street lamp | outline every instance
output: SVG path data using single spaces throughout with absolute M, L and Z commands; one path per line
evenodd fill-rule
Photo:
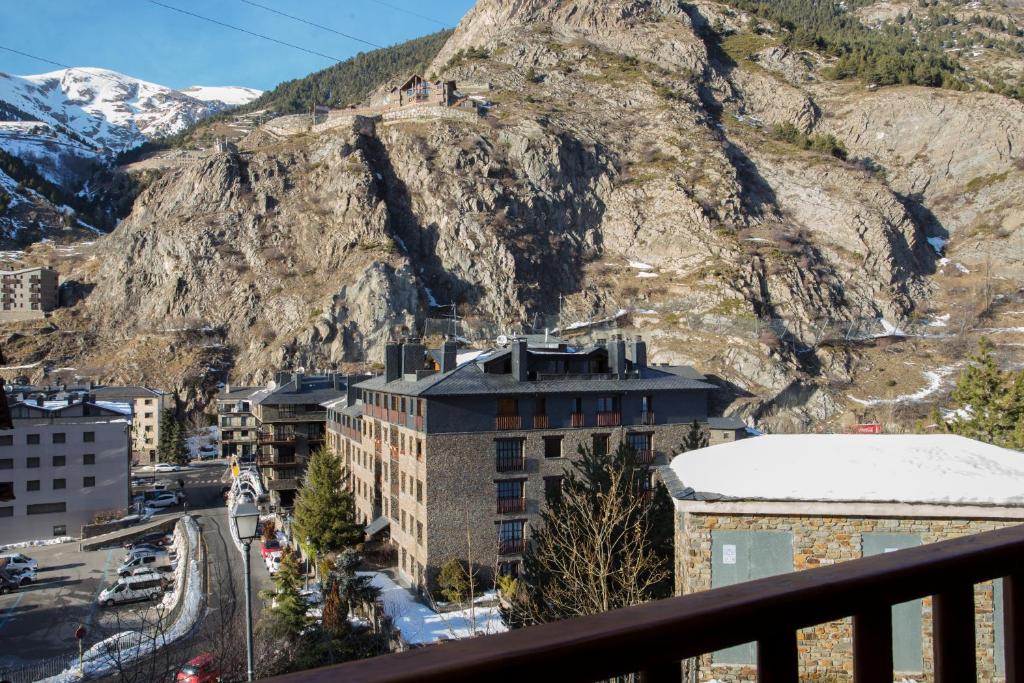
M 259 511 L 253 503 L 247 502 L 240 502 L 233 510 L 231 514 L 235 524 L 236 534 L 243 547 L 243 556 L 245 583 L 245 603 L 247 635 L 247 680 L 251 682 L 254 678 L 253 631 L 251 599 L 250 545 L 251 541 L 256 538 L 258 533 Z

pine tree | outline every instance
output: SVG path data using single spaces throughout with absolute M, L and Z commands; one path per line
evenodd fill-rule
M 308 605 L 300 593 L 303 582 L 297 562 L 292 554 L 285 552 L 282 556 L 279 568 L 274 577 L 275 591 L 273 595 L 274 602 L 271 611 L 280 634 L 290 640 L 297 639 L 310 622 L 306 614 Z
M 709 439 L 707 431 L 701 428 L 698 422 L 694 420 L 689 429 L 685 437 L 683 442 L 679 447 L 679 452 L 685 452 L 709 446 Z
M 356 572 L 362 560 L 361 556 L 353 549 L 346 549 L 339 554 L 333 575 L 333 579 L 342 602 L 346 606 L 347 612 L 352 612 L 362 606 L 368 606 L 377 600 L 380 595 L 380 589 L 372 584 L 372 577 L 368 575 L 358 576 Z
M 189 455 L 183 426 L 176 416 L 173 408 L 162 411 L 160 419 L 160 433 L 157 450 L 159 462 L 183 465 L 187 465 Z
M 339 460 L 328 447 L 323 447 L 311 456 L 303 484 L 295 500 L 294 515 L 297 538 L 308 539 L 310 547 L 319 555 L 331 552 L 337 552 L 361 542 L 363 538 L 363 528 L 355 522 L 355 505 L 351 494 L 342 487 L 342 468 Z
M 957 434 L 1007 448 L 1024 448 L 1024 370 L 1017 371 L 1000 369 L 994 355 L 994 345 L 987 338 L 981 337 L 977 352 L 969 357 L 968 364 L 959 377 L 951 396 L 955 404 L 952 418 L 946 421 L 937 409 L 933 415 L 939 428 L 944 431 Z
M 662 485 L 650 496 L 651 469 L 636 462 L 634 450 L 624 443 L 612 453 L 601 455 L 580 447 L 580 458 L 564 476 L 560 495 L 549 494 L 539 529 L 535 530 L 524 557 L 524 601 L 518 606 L 527 622 L 538 623 L 602 612 L 667 596 L 671 593 L 672 561 L 672 506 Z

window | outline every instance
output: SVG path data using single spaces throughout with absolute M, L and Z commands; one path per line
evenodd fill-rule
M 406 493 L 406 476 L 404 472 L 400 476 L 400 489 L 402 493 Z
M 496 447 L 496 467 L 499 472 L 514 471 L 521 471 L 525 464 L 523 456 L 523 439 L 498 439 L 495 441 Z
M 153 413 L 151 412 L 147 412 L 143 414 L 146 419 L 152 419 L 153 417 Z
M 26 468 L 40 468 L 40 457 L 28 457 L 26 461 Z
M 510 520 L 499 522 L 498 527 L 499 553 L 503 554 L 511 554 L 523 552 L 524 547 L 524 532 L 525 520 Z
M 523 512 L 525 509 L 525 480 L 499 480 L 497 483 L 497 511 L 499 514 L 516 512 Z
M 631 432 L 627 434 L 627 444 L 637 452 L 638 459 L 643 459 L 652 449 L 652 434 L 648 433 L 637 433 Z
M 497 415 L 502 416 L 516 416 L 519 414 L 518 403 L 517 399 L 511 398 L 502 398 L 497 400 Z
M 83 454 L 83 465 L 95 465 L 95 454 Z
M 14 510 L 13 506 L 5 506 L 0 508 L 0 518 L 5 517 L 13 517 L 13 510 Z
M 61 478 L 59 479 L 54 479 L 52 483 L 52 487 L 54 490 L 65 489 L 66 487 L 66 479 Z
M 597 412 L 617 412 L 617 398 L 613 397 L 597 397 Z
M 66 456 L 60 455 L 62 456 L 52 456 L 52 466 L 56 467 L 61 466 L 66 466 Z
M 506 561 L 504 562 L 500 562 L 498 566 L 498 573 L 502 576 L 508 576 L 514 578 L 518 578 L 522 570 L 520 561 Z
M 27 514 L 30 515 L 60 513 L 66 512 L 66 502 L 59 502 L 57 503 L 47 503 L 31 504 L 27 506 Z
M 144 405 L 148 405 L 146 406 L 152 405 L 152 399 L 145 399 L 144 401 Z
M 40 491 L 40 480 L 28 480 L 26 483 L 26 491 Z
M 417 521 L 416 524 L 416 534 L 417 544 L 422 545 L 423 543 L 423 527 L 422 523 Z
M 4 458 L 0 460 L 0 470 L 7 469 L 13 469 L 13 458 Z
M 593 454 L 598 455 L 606 455 L 608 452 L 609 438 L 609 434 L 595 434 L 592 436 L 593 444 Z
M 7 501 L 15 499 L 14 486 L 14 482 L 0 482 L 0 501 Z
M 63 536 L 67 535 L 67 530 L 66 525 L 54 525 L 52 534 L 54 537 Z
M 13 445 L 13 435 L 9 434 L 4 435 L 0 435 L 0 446 L 9 446 Z
M 417 480 L 416 483 L 416 499 L 418 503 L 423 503 L 423 486 L 421 481 Z
M 544 437 L 544 452 L 545 458 L 558 458 L 562 457 L 562 448 L 563 436 L 550 436 L 548 437 Z
M 554 500 L 560 497 L 562 492 L 562 483 L 563 477 L 559 475 L 560 476 L 549 476 L 544 478 L 545 494 L 545 500 Z
M 36 445 L 40 444 L 40 434 L 28 434 L 25 442 L 29 445 Z
M 66 443 L 66 433 L 54 433 L 52 436 L 52 443 L 57 444 L 61 444 Z
M 83 442 L 95 442 L 95 432 L 88 431 L 90 432 L 84 432 L 83 437 Z
M 582 397 L 574 397 L 573 402 L 572 413 L 583 413 L 583 404 Z
M 403 509 L 403 511 L 401 511 L 401 528 L 404 533 L 406 530 L 406 513 Z
M 95 476 L 87 476 L 83 478 L 83 487 L 95 487 Z

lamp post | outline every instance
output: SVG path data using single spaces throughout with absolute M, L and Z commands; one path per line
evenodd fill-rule
M 253 503 L 244 501 L 237 504 L 231 514 L 235 522 L 236 534 L 243 547 L 243 555 L 245 586 L 245 603 L 247 647 L 247 680 L 251 682 L 254 678 L 253 630 L 252 611 L 250 557 L 250 543 L 258 534 L 259 511 Z

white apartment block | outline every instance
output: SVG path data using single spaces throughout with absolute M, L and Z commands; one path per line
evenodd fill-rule
M 98 512 L 126 509 L 130 503 L 130 431 L 132 416 L 131 405 L 87 399 L 13 401 L 10 408 L 14 430 L 0 430 L 0 544 L 66 536 L 80 536 L 81 527 L 92 522 Z

